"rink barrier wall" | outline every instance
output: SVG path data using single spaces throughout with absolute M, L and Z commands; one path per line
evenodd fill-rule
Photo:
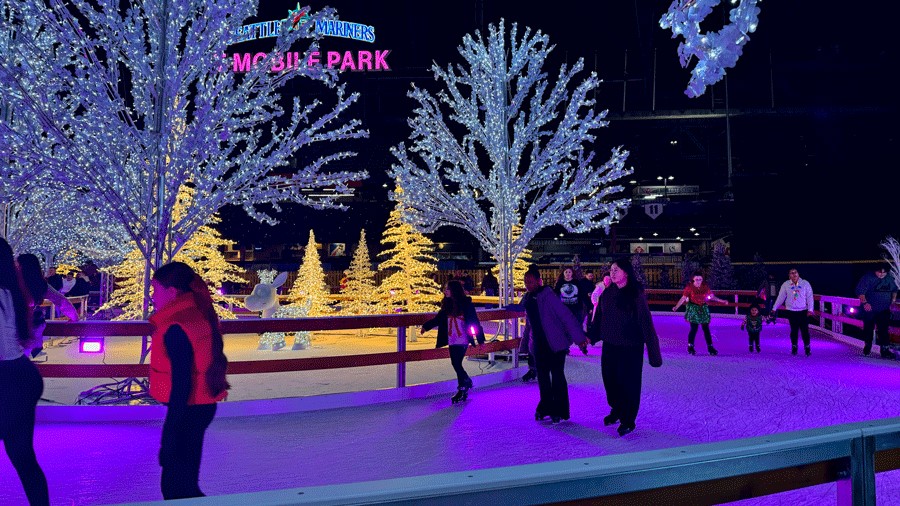
M 405 350 L 407 328 L 418 326 L 433 317 L 434 313 L 412 313 L 406 314 L 363 316 L 341 316 L 283 319 L 241 319 L 220 321 L 223 334 L 341 330 L 372 328 L 397 328 L 397 352 L 359 355 L 272 360 L 238 361 L 229 363 L 228 374 L 250 374 L 314 370 L 394 364 L 398 365 L 397 388 L 405 387 L 405 370 L 403 366 L 406 362 L 448 358 L 447 349 L 410 351 Z M 151 333 L 152 327 L 148 321 L 87 321 L 75 322 L 49 321 L 44 336 L 108 337 L 145 336 Z M 41 364 L 37 366 L 44 377 L 106 378 L 127 377 L 146 377 L 150 368 L 147 364 Z M 859 307 L 859 299 L 833 296 L 816 295 L 818 326 L 820 330 L 836 336 L 843 336 L 843 325 L 862 328 L 863 322 L 843 314 L 846 309 Z M 733 308 L 735 315 L 743 314 L 741 310 L 753 306 L 754 291 L 723 291 L 716 291 L 717 296 L 733 300 L 727 304 L 711 303 L 713 311 Z M 513 339 L 488 344 L 484 347 L 470 349 L 468 355 L 510 350 L 516 347 L 520 324 L 508 325 L 512 332 L 505 335 Z M 498 309 L 478 310 L 480 321 L 494 321 L 519 322 L 524 313 Z M 650 306 L 673 305 L 681 295 L 682 290 L 646 290 Z M 472 297 L 475 303 L 487 304 L 499 302 L 497 297 Z M 891 334 L 895 341 L 900 341 L 900 329 L 891 328 Z M 514 367 L 518 366 L 518 355 L 514 353 Z
M 374 481 L 215 496 L 186 500 L 185 505 L 257 506 L 407 505 L 446 506 L 465 504 L 490 504 L 494 506 L 518 506 L 524 504 L 605 505 L 662 504 L 718 504 L 837 482 L 836 505 L 876 506 L 875 473 L 900 469 L 900 417 L 735 440 L 617 455 Z M 147 506 L 165 504 L 160 501 L 132 503 Z

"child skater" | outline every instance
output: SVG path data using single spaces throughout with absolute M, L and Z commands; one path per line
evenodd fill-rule
M 749 350 L 751 353 L 755 350 L 758 354 L 760 351 L 760 335 L 763 324 L 763 316 L 761 315 L 758 307 L 754 305 L 750 308 L 749 313 L 745 318 L 741 325 L 741 330 L 747 329 L 749 337 Z

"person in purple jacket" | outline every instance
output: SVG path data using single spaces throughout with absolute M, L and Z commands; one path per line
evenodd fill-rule
M 542 286 L 540 272 L 532 266 L 524 275 L 524 281 L 527 292 L 521 303 L 526 313 L 526 326 L 522 340 L 527 342 L 529 351 L 534 358 L 540 394 L 540 401 L 536 409 L 535 419 L 539 421 L 549 417 L 554 424 L 570 418 L 570 410 L 567 383 L 564 370 L 566 357 L 571 345 L 576 342 L 585 354 L 587 340 L 580 323 L 550 287 Z
M 629 259 L 625 258 L 612 262 L 610 269 L 611 284 L 600 294 L 599 309 L 601 313 L 600 331 L 603 341 L 601 364 L 602 379 L 611 411 L 604 419 L 605 427 L 620 421 L 617 434 L 624 436 L 634 430 L 640 401 L 644 348 L 646 344 L 650 366 L 661 367 L 662 360 L 658 338 L 642 285 L 636 279 L 634 269 Z

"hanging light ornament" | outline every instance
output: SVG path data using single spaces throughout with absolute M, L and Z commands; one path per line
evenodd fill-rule
M 684 93 L 689 97 L 693 98 L 704 94 L 707 85 L 716 84 L 725 74 L 725 69 L 734 67 L 749 37 L 757 28 L 760 9 L 757 5 L 761 0 L 729 0 L 733 6 L 729 15 L 729 23 L 717 32 L 702 33 L 699 26 L 722 0 L 675 0 L 660 20 L 660 27 L 673 31 L 673 38 L 683 35 L 684 41 L 677 47 L 681 65 L 685 69 L 693 57 L 697 57 L 697 64 L 691 72 L 692 76 Z

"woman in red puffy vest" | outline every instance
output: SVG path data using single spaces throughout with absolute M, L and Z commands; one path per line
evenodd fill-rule
M 198 485 L 199 471 L 204 435 L 215 414 L 217 402 L 225 398 L 229 387 L 225 376 L 227 361 L 223 351 L 223 339 L 207 285 L 187 264 L 173 261 L 157 270 L 151 283 L 155 313 L 149 318 L 154 327 L 151 346 L 150 394 L 158 401 L 168 406 L 162 433 L 159 461 L 162 468 L 161 490 L 165 499 L 173 499 L 204 496 Z

